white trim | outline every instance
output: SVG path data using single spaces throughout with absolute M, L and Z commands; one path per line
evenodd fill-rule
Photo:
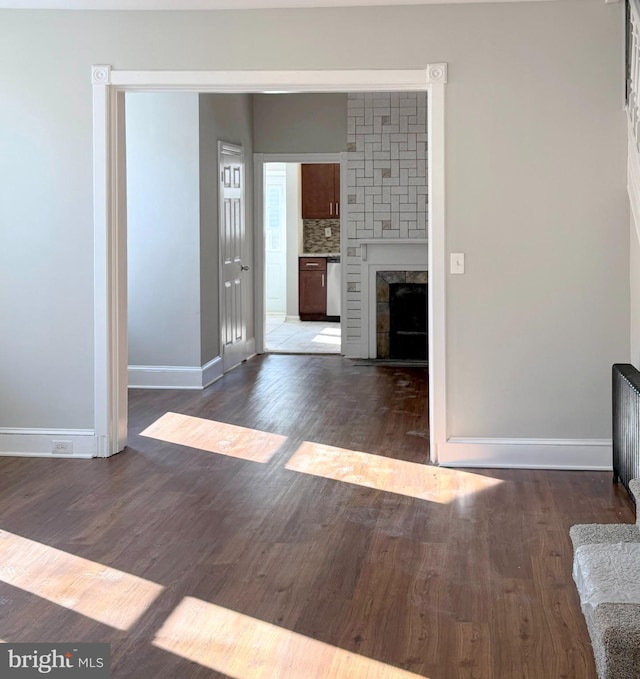
M 0 433 L 0 456 L 35 457 L 80 459 L 85 459 L 97 456 L 98 440 L 93 430 L 77 429 L 43 429 L 21 428 L 1 428 Z M 73 454 L 52 454 L 53 440 L 60 440 L 71 441 L 73 448 Z
M 120 451 L 126 446 L 128 409 L 127 394 L 127 323 L 126 276 L 127 260 L 126 237 L 126 195 L 124 124 L 124 95 L 111 87 L 111 66 L 95 64 L 92 68 L 93 102 L 93 128 L 94 234 L 94 424 L 98 441 L 97 452 L 98 457 L 107 457 Z
M 202 388 L 206 388 L 218 380 L 223 376 L 222 360 L 220 356 L 218 356 L 213 359 L 200 368 L 202 373 L 201 382 Z
M 284 321 L 286 322 L 290 322 L 294 323 L 296 322 L 300 322 L 300 318 L 299 315 L 291 316 L 289 316 L 285 315 L 285 317 Z
M 348 240 L 348 215 L 349 211 L 348 202 L 348 152 L 340 152 L 340 229 L 341 233 L 340 244 L 341 277 L 340 312 L 340 324 L 341 342 L 340 353 L 345 356 L 350 355 L 347 353 L 346 340 L 348 330 L 347 325 L 347 318 L 348 304 L 347 300 Z
M 406 244 L 414 245 L 417 244 L 428 244 L 428 239 L 418 238 L 413 239 L 407 238 L 376 238 L 374 239 L 358 239 L 359 244 L 376 245 L 382 245 L 393 244 L 391 245 Z
M 92 70 L 93 96 L 93 166 L 94 278 L 94 425 L 99 442 L 98 449 L 100 457 L 109 454 L 109 447 L 117 446 L 117 434 L 111 426 L 112 419 L 119 411 L 112 398 L 114 389 L 111 378 L 111 366 L 118 360 L 110 344 L 113 333 L 112 326 L 112 309 L 109 303 L 111 290 L 115 285 L 113 273 L 110 269 L 109 258 L 114 249 L 108 238 L 112 230 L 111 216 L 108 204 L 110 192 L 107 177 L 111 163 L 109 137 L 113 122 L 109 119 L 107 102 L 110 95 L 108 85 L 110 78 L 110 67 L 93 66 Z
M 420 245 L 424 245 L 428 246 L 428 239 L 379 239 L 359 239 L 358 242 L 361 246 L 361 262 L 367 262 L 369 258 L 369 246 L 386 245 L 410 245 L 415 246 Z
M 398 70 L 332 70 L 250 71 L 110 71 L 110 84 L 124 89 L 139 90 L 167 89 L 174 90 L 189 90 L 199 92 L 240 93 L 285 92 L 295 93 L 310 92 L 399 91 L 424 91 L 428 85 L 435 83 L 446 83 L 446 64 L 431 64 L 426 69 Z
M 447 426 L 446 327 L 446 259 L 445 164 L 445 87 L 443 83 L 431 84 L 427 99 L 428 115 L 428 182 L 429 190 L 428 215 L 428 266 L 429 276 L 428 295 L 429 369 L 428 373 L 429 387 L 429 431 L 430 459 L 432 463 L 439 463 L 438 454 L 439 447 L 447 441 Z
M 253 300 L 254 314 L 254 333 L 257 353 L 261 354 L 265 353 L 265 302 L 264 298 L 265 280 L 265 250 L 264 227 L 264 154 L 254 152 L 253 208 L 254 222 L 253 226 L 254 290 Z
M 317 164 L 340 163 L 341 157 L 341 152 L 333 153 L 282 153 L 254 154 L 254 156 L 261 156 L 264 163 L 278 163 Z
M 538 439 L 520 438 L 506 439 L 454 437 L 438 447 L 437 453 L 439 465 L 449 467 L 510 468 L 583 470 L 611 471 L 612 467 L 612 441 L 607 439 Z
M 628 127 L 628 141 L 627 184 L 627 189 L 630 203 L 631 211 L 635 226 L 637 238 L 640 242 L 640 154 L 637 148 L 631 124 L 629 122 Z
M 128 367 L 128 388 L 156 389 L 203 389 L 222 377 L 222 359 L 218 356 L 202 367 L 194 366 L 164 366 L 132 365 Z
M 430 281 L 429 290 L 429 390 L 430 446 L 432 462 L 437 462 L 437 448 L 446 442 L 446 402 L 445 179 L 445 102 L 446 64 L 433 63 L 423 69 L 405 70 L 253 71 L 115 71 L 106 66 L 93 68 L 94 229 L 95 246 L 94 265 L 94 319 L 95 331 L 94 386 L 95 424 L 99 455 L 106 456 L 122 450 L 127 421 L 126 394 L 126 344 L 122 347 L 122 336 L 126 337 L 126 270 L 126 226 L 115 182 L 123 180 L 122 159 L 118 144 L 125 137 L 119 123 L 124 109 L 123 92 L 142 90 L 189 90 L 197 92 L 238 92 L 242 93 L 286 90 L 294 92 L 405 91 L 428 91 L 429 177 L 430 190 L 428 240 Z M 342 351 L 351 356 L 352 346 L 346 341 Z M 256 251 L 262 246 L 256 237 Z
M 138 389 L 202 389 L 202 369 L 198 367 L 154 366 L 143 365 L 130 365 L 128 369 L 128 387 Z

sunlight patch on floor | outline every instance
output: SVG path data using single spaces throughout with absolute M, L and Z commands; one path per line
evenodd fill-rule
M 39 597 L 120 630 L 128 630 L 148 608 L 163 590 L 163 586 L 130 574 L 0 529 L 0 581 L 29 592 Z
M 309 321 L 285 321 L 283 315 L 267 314 L 265 332 L 265 346 L 267 352 L 280 353 L 329 353 L 340 354 L 341 344 L 340 340 L 341 332 L 340 324 L 335 322 Z
M 438 503 L 444 504 L 500 484 L 501 480 L 476 474 L 395 459 L 378 455 L 335 447 L 306 441 L 296 451 L 287 463 L 286 468 L 293 471 L 304 473 Z
M 171 412 L 167 412 L 143 431 L 140 435 L 205 451 L 262 463 L 267 463 L 287 439 L 287 437 L 244 427 Z
M 338 336 L 321 333 L 312 338 L 312 342 L 331 345 L 340 346 L 341 344 L 341 338 L 338 334 Z
M 191 597 L 185 597 L 156 634 L 152 645 L 236 679 L 345 679 L 349 677 L 360 679 L 427 679 L 408 671 L 347 651 L 243 614 Z

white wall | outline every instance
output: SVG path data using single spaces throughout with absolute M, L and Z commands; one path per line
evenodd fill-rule
M 128 263 L 128 311 L 129 365 L 162 366 L 200 366 L 200 223 L 199 126 L 198 95 L 186 93 L 130 93 L 126 97 Z
M 0 12 L 0 240 L 0 303 L 4 325 L 14 331 L 1 333 L 0 426 L 92 426 L 92 278 L 91 63 L 107 63 L 118 69 L 215 69 L 414 68 L 441 61 L 450 63 L 450 81 L 446 91 L 447 249 L 466 253 L 467 275 L 448 277 L 447 336 L 449 433 L 456 436 L 606 438 L 610 432 L 610 364 L 629 359 L 629 218 L 625 187 L 626 130 L 622 103 L 623 4 L 589 0 L 559 0 L 555 2 L 227 12 Z
M 259 153 L 299 153 L 340 152 L 346 150 L 347 124 L 346 114 L 347 104 L 347 95 L 340 93 L 310 94 L 256 94 L 253 98 L 255 151 Z

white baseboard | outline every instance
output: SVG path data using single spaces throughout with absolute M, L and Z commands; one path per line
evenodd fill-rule
M 62 429 L 55 429 L 47 430 L 43 429 L 1 428 L 0 433 L 0 456 L 33 457 L 87 459 L 97 456 L 97 438 L 92 430 Z M 71 442 L 72 454 L 52 453 L 54 441 Z
M 612 441 L 605 439 L 499 439 L 458 437 L 448 439 L 447 443 L 438 446 L 437 455 L 439 465 L 447 467 L 523 468 L 535 469 L 582 470 L 612 471 Z
M 300 322 L 300 316 L 298 315 L 290 315 L 292 316 L 286 315 L 285 318 L 285 322 Z
M 202 367 L 202 381 L 201 379 L 202 389 L 212 384 L 223 376 L 223 363 L 221 357 L 217 356 Z
M 202 389 L 211 384 L 222 376 L 222 359 L 218 356 L 213 359 L 203 366 L 199 367 L 181 366 L 159 366 L 129 365 L 128 370 L 128 388 L 165 389 Z

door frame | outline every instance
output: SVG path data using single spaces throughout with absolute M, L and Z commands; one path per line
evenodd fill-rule
M 283 306 L 279 309 L 286 317 L 288 308 L 288 282 L 287 278 L 289 266 L 288 261 L 291 251 L 287 239 L 289 235 L 288 222 L 289 212 L 287 208 L 288 196 L 287 185 L 288 181 L 286 164 L 285 168 L 281 175 L 277 174 L 271 176 L 275 186 L 279 184 L 282 192 L 282 202 L 279 228 L 280 236 L 284 243 L 283 249 L 284 253 L 281 264 L 283 271 L 284 284 L 282 292 L 283 296 L 282 300 Z M 267 222 L 265 200 L 263 195 L 263 216 L 261 222 L 263 226 L 264 274 L 263 281 L 264 297 L 263 301 L 265 314 L 269 313 L 267 299 L 268 286 L 267 281 Z M 258 242 L 257 233 L 259 229 L 259 222 L 256 215 L 254 233 L 254 244 Z M 257 350 L 258 340 L 258 333 L 256 329 L 254 319 L 254 331 L 256 342 L 256 353 L 263 353 Z M 263 191 L 267 184 L 267 173 L 265 170 L 262 187 Z M 254 286 L 257 295 L 259 288 L 259 281 L 256 280 Z M 260 260 L 256 252 L 255 263 Z M 259 306 L 256 300 L 255 309 Z M 254 168 L 254 183 L 256 174 Z
M 93 65 L 92 70 L 93 108 L 94 332 L 94 424 L 98 457 L 107 457 L 123 450 L 126 444 L 128 418 L 127 367 L 126 186 L 124 96 L 127 91 L 185 91 L 199 93 L 335 92 L 380 91 L 427 91 L 428 141 L 429 216 L 428 222 L 429 258 L 429 394 L 430 452 L 431 462 L 438 463 L 438 447 L 447 443 L 446 322 L 445 90 L 447 80 L 447 63 L 432 63 L 422 69 L 402 70 L 380 70 L 184 71 L 113 70 L 109 65 Z
M 341 165 L 340 172 L 340 197 L 341 205 L 346 203 L 342 200 L 346 192 L 343 183 L 346 176 L 346 153 L 254 153 L 254 211 L 255 261 L 256 273 L 254 278 L 255 294 L 255 316 L 254 323 L 256 346 L 256 353 L 265 353 L 265 242 L 264 219 L 264 165 L 268 163 L 313 163 L 317 164 L 332 163 L 337 163 Z M 341 272 L 342 277 L 341 292 L 342 290 L 341 309 L 346 308 L 346 297 L 345 274 L 343 268 Z M 341 238 L 341 261 L 345 261 L 346 252 L 344 248 L 345 238 Z M 344 314 L 341 314 L 341 336 L 345 336 Z

